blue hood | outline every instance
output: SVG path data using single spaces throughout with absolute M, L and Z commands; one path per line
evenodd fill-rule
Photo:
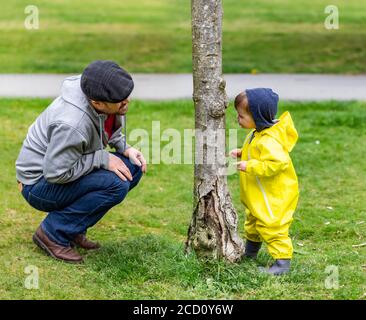
M 269 88 L 256 88 L 254 89 L 247 89 L 246 93 L 249 105 L 249 109 L 253 116 L 254 121 L 256 125 L 256 130 L 261 131 L 272 126 L 276 123 L 275 118 L 277 112 L 278 106 L 279 96 Z

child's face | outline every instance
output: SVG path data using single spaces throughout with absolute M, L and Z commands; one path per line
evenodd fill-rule
M 238 117 L 237 118 L 239 125 L 243 128 L 247 128 L 247 129 L 256 127 L 254 120 L 249 110 L 249 107 L 247 98 L 245 98 L 241 103 L 236 106 L 237 113 Z

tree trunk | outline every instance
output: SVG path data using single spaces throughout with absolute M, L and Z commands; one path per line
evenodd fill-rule
M 237 232 L 238 219 L 227 186 L 225 150 L 225 111 L 229 102 L 225 90 L 226 83 L 222 77 L 222 0 L 192 0 L 193 77 L 194 85 L 193 99 L 195 106 L 195 168 L 193 217 L 188 232 L 188 238 L 186 244 L 186 251 L 194 249 L 198 256 L 212 258 L 223 258 L 233 262 L 240 259 L 244 250 L 243 242 Z

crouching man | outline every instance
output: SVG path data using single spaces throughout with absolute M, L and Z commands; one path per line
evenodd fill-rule
M 132 76 L 112 61 L 95 61 L 88 66 L 81 75 L 68 78 L 63 82 L 61 93 L 38 117 L 29 129 L 16 162 L 16 173 L 19 189 L 28 203 L 34 208 L 49 213 L 33 235 L 33 241 L 51 257 L 71 263 L 79 263 L 83 261 L 82 256 L 73 248 L 98 249 L 100 245 L 85 238 L 87 230 L 96 223 L 113 207 L 123 201 L 129 191 L 135 187 L 146 170 L 146 162 L 141 152 L 126 144 L 126 136 L 122 134 L 122 128 L 126 128 L 125 116 L 128 110 L 129 97 L 134 87 Z M 116 151 L 110 152 L 104 150 L 107 144 Z

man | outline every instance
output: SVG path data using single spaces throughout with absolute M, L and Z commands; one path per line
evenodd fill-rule
M 141 152 L 127 145 L 126 138 L 121 131 L 122 127 L 126 128 L 125 115 L 128 109 L 129 97 L 134 87 L 133 77 L 112 61 L 95 61 L 88 66 L 81 75 L 68 78 L 63 82 L 60 96 L 51 103 L 30 127 L 16 162 L 16 174 L 19 188 L 23 196 L 31 206 L 48 214 L 33 236 L 33 241 L 51 257 L 71 263 L 79 263 L 83 261 L 82 257 L 74 248 L 75 246 L 87 249 L 98 249 L 99 244 L 86 239 L 86 231 L 100 220 L 108 210 L 121 202 L 130 190 L 136 186 L 146 168 L 146 162 Z M 109 152 L 104 149 L 107 144 L 117 152 Z

